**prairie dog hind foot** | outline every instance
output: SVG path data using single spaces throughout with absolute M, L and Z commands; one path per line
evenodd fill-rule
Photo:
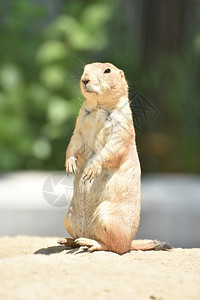
M 71 238 L 62 238 L 60 239 L 56 242 L 60 245 L 63 245 L 69 248 L 76 248 L 80 247 L 75 241 L 75 239 Z
M 103 243 L 99 242 L 96 241 L 91 239 L 85 238 L 79 238 L 75 239 L 71 238 L 62 238 L 57 241 L 58 244 L 63 245 L 69 248 L 78 248 L 82 246 L 84 246 L 88 247 L 88 251 L 91 252 L 98 250 L 107 250 L 105 245 Z
M 106 245 L 102 243 L 95 240 L 90 239 L 86 238 L 77 238 L 74 242 L 80 246 L 86 246 L 88 247 L 88 251 L 90 252 L 103 250 L 107 250 Z

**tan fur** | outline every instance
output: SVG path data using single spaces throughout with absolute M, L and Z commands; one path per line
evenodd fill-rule
M 99 250 L 104 250 L 113 251 L 121 254 L 133 249 L 138 248 L 141 243 L 138 243 L 135 248 L 132 242 L 138 228 L 140 216 L 141 194 L 141 176 L 140 165 L 136 148 L 134 127 L 128 97 L 128 86 L 123 72 L 110 63 L 94 63 L 85 66 L 83 74 L 80 82 L 81 90 L 85 98 L 85 101 L 80 110 L 73 135 L 66 151 L 66 171 L 70 173 L 75 172 L 73 197 L 66 214 L 64 222 L 65 227 L 69 233 L 78 245 L 85 245 L 90 247 L 90 251 Z M 61 240 L 60 244 L 67 244 L 66 240 Z M 109 68 L 111 72 L 103 73 Z M 87 82 L 85 85 L 83 81 Z

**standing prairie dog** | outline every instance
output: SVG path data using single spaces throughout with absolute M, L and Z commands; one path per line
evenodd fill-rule
M 85 66 L 84 70 L 80 83 L 81 90 L 85 100 L 80 110 L 73 135 L 66 151 L 66 161 L 65 166 L 68 173 L 75 173 L 74 182 L 74 192 L 72 200 L 65 216 L 64 223 L 66 229 L 72 238 L 65 238 L 58 241 L 58 243 L 71 247 L 87 246 L 89 251 L 100 250 L 112 251 L 121 254 L 125 253 L 131 250 L 169 249 L 169 246 L 165 243 L 149 240 L 133 240 L 138 228 L 140 218 L 141 196 L 141 173 L 139 160 L 136 148 L 134 129 L 131 110 L 129 105 L 128 92 L 128 86 L 123 72 L 110 63 L 93 63 Z

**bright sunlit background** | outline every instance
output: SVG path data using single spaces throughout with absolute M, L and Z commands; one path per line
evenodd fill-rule
M 200 231 L 192 231 L 200 227 L 200 190 L 199 186 L 200 160 L 200 84 L 200 1 L 190 0 L 163 1 L 133 0 L 66 0 L 10 0 L 0 2 L 0 177 L 1 235 L 26 234 L 59 235 L 64 234 L 62 219 L 66 208 L 51 207 L 49 211 L 43 204 L 42 188 L 46 178 L 55 172 L 64 170 L 65 150 L 70 139 L 78 112 L 83 100 L 79 90 L 79 80 L 85 64 L 96 61 L 109 62 L 124 70 L 130 89 L 130 97 L 137 137 L 137 145 L 143 172 L 144 176 L 143 183 L 143 211 L 140 230 L 142 237 L 163 238 L 182 246 L 200 246 Z M 56 224 L 50 230 L 48 224 L 52 212 L 51 223 Z M 44 216 L 39 217 L 42 208 L 45 215 L 45 223 Z M 39 224 L 37 231 L 32 222 Z

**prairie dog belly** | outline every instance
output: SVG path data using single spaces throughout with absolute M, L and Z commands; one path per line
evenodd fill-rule
M 117 218 L 119 218 L 130 227 L 130 231 L 135 232 L 137 231 L 137 227 L 139 223 L 140 209 L 140 200 L 141 195 L 140 190 L 140 167 L 139 160 L 137 161 L 133 160 L 125 163 L 119 167 L 112 168 L 103 166 L 101 174 L 93 179 L 92 182 L 88 181 L 84 182 L 82 177 L 86 165 L 95 154 L 91 151 L 89 157 L 88 153 L 79 163 L 77 172 L 74 178 L 74 191 L 73 198 L 70 204 L 67 214 L 72 227 L 73 227 L 73 235 L 70 233 L 74 238 L 82 236 L 93 239 L 98 239 L 97 235 L 99 226 L 109 223 L 112 216 L 116 214 Z M 102 148 L 101 143 L 98 149 L 96 146 L 96 152 Z M 132 162 L 132 167 L 130 166 Z
M 96 235 L 99 227 L 107 224 L 114 215 L 129 226 L 134 227 L 136 223 L 135 231 L 133 227 L 131 230 L 136 232 L 137 228 L 137 221 L 139 224 L 140 204 L 140 189 L 139 176 L 137 181 L 134 182 L 126 179 L 126 184 L 121 182 L 123 174 L 118 170 L 111 172 L 104 168 L 102 174 L 93 180 L 92 185 L 89 181 L 83 184 L 81 173 L 76 173 L 74 181 L 74 194 L 67 213 L 74 232 L 72 236 L 75 238 L 81 236 L 94 239 L 99 239 Z M 138 168 L 134 171 L 138 173 Z

